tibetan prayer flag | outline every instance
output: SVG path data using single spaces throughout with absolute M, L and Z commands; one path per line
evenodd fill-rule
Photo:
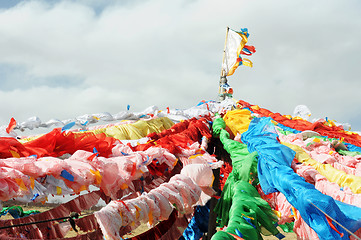
M 251 55 L 256 51 L 254 46 L 249 46 L 245 44 L 248 42 L 248 36 L 249 36 L 247 27 L 238 32 L 231 29 L 229 29 L 227 36 L 227 42 L 225 48 L 225 54 L 224 61 L 222 65 L 223 72 L 228 76 L 230 76 L 234 73 L 238 66 L 243 65 L 251 67 L 253 66 L 252 62 L 248 59 L 242 57 L 242 55 Z
M 15 119 L 13 118 L 11 118 L 10 122 L 7 128 L 6 127 L 6 131 L 8 134 L 16 127 L 16 123 L 17 124 Z

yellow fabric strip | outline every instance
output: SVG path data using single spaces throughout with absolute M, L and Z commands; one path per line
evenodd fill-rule
M 57 186 L 56 187 L 57 195 L 61 195 L 62 194 L 62 190 L 61 187 Z
M 79 192 L 83 191 L 88 190 L 88 187 L 86 185 L 82 185 L 81 187 L 80 185 Z
M 141 132 L 143 136 L 146 136 L 151 133 L 156 132 L 158 133 L 173 126 L 174 124 L 169 118 L 165 117 L 161 117 L 161 118 L 154 119 L 147 121 L 140 120 L 132 124 L 135 127 Z
M 166 129 L 168 129 L 174 125 L 173 121 L 166 117 L 159 117 L 161 118 L 156 118 L 148 120 L 140 120 L 134 123 L 128 124 L 123 124 L 114 126 L 91 130 L 79 132 L 73 132 L 76 136 L 84 134 L 92 133 L 94 134 L 105 133 L 108 137 L 112 137 L 121 140 L 134 140 L 142 138 L 146 136 L 150 133 L 154 132 L 158 133 Z M 22 143 L 31 141 L 41 136 L 42 135 L 36 136 L 22 139 L 18 140 Z M 10 150 L 14 157 L 21 157 L 15 152 Z
M 104 133 L 109 137 L 112 137 L 121 140 L 134 140 L 142 138 L 146 136 L 150 133 L 154 132 L 158 133 L 173 126 L 174 124 L 169 118 L 166 117 L 156 118 L 148 120 L 140 120 L 134 123 L 130 124 L 117 125 L 115 126 L 104 128 L 92 130 L 81 132 L 75 134 L 83 134 L 91 132 L 95 134 Z
M 229 76 L 233 75 L 236 69 L 238 68 L 239 64 L 237 61 L 236 64 L 235 63 L 229 71 L 227 75 L 228 76 Z
M 27 191 L 28 189 L 25 185 L 22 179 L 16 178 L 15 179 L 16 183 L 18 184 L 22 192 L 23 191 Z
M 104 132 L 108 137 L 112 137 L 121 140 L 130 140 L 139 139 L 143 137 L 144 137 L 140 130 L 132 125 L 130 124 L 126 124 L 128 125 L 123 125 L 115 126 L 104 129 L 105 130 Z
M 24 143 L 35 140 L 36 139 L 44 135 L 45 134 L 39 134 L 41 135 L 32 136 L 25 138 L 24 138 L 17 140 L 21 143 Z
M 119 187 L 123 190 L 126 189 L 128 188 L 128 185 L 124 183 Z
M 148 214 L 148 217 L 149 221 L 148 221 L 151 226 L 153 223 L 153 218 L 151 209 Z
M 243 109 L 235 109 L 237 110 L 228 111 L 223 118 L 226 124 L 230 129 L 236 137 L 237 133 L 241 134 L 247 131 L 250 123 L 252 119 L 251 117 L 251 113 L 249 110 Z
M 337 183 L 340 187 L 349 187 L 353 193 L 357 194 L 361 194 L 361 177 L 356 176 L 347 174 L 340 170 L 335 169 L 329 164 L 323 164 L 318 162 L 310 157 L 301 147 L 287 143 L 282 142 L 282 144 L 290 148 L 296 152 L 296 157 L 298 161 L 306 164 L 311 166 L 316 169 L 319 173 L 325 177 L 331 182 Z
M 102 176 L 99 171 L 100 170 L 95 171 L 91 169 L 90 170 L 90 171 L 93 175 L 94 173 L 95 179 L 95 184 L 99 185 L 99 183 L 100 185 L 102 180 Z
M 243 58 L 243 61 L 242 62 L 244 66 L 253 67 L 253 64 L 249 59 Z
M 139 220 L 141 210 L 138 206 L 134 204 L 134 206 L 136 209 L 136 219 Z
M 34 190 L 35 184 L 35 179 L 32 177 L 30 177 L 30 182 L 31 186 L 30 184 L 32 190 L 33 188 Z
M 11 153 L 14 158 L 20 158 L 20 157 L 19 153 L 16 152 L 12 150 L 9 150 L 10 154 Z

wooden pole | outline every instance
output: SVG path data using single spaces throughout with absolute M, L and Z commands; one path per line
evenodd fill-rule
M 225 58 L 226 49 L 228 38 L 229 27 L 227 27 L 226 31 L 226 35 L 223 54 L 222 60 L 221 75 L 221 76 L 225 76 L 226 73 L 225 72 L 223 68 L 223 65 Z

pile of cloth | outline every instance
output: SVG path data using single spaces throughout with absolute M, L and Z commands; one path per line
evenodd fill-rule
M 356 239 L 361 236 L 361 173 L 361 135 L 346 130 L 344 126 L 324 119 L 312 123 L 307 120 L 308 113 L 292 117 L 279 114 L 241 100 L 227 99 L 219 103 L 214 101 L 202 101 L 198 105 L 186 110 L 172 109 L 161 110 L 153 106 L 140 113 L 123 112 L 118 114 L 89 114 L 69 120 L 42 122 L 36 117 L 18 125 L 13 118 L 8 126 L 0 127 L 0 199 L 3 203 L 12 200 L 28 203 L 47 202 L 49 195 L 56 196 L 73 195 L 73 199 L 48 211 L 8 220 L 0 220 L 0 237 L 11 239 L 64 239 L 71 230 L 81 229 L 82 233 L 71 239 L 120 239 L 142 224 L 148 225 L 149 230 L 131 239 L 199 239 L 206 231 L 210 213 L 216 212 L 218 230 L 211 239 L 260 239 L 270 234 L 281 240 L 284 236 L 280 233 L 278 225 L 286 231 L 294 231 L 299 239 Z M 16 131 L 26 128 L 52 127 L 59 126 L 44 134 L 29 136 L 18 136 Z M 66 217 L 75 212 L 80 214 L 98 203 L 101 198 L 105 203 L 101 209 L 68 221 L 53 220 Z M 220 169 L 220 192 L 216 192 L 213 188 L 216 169 Z M 210 208 L 209 202 L 212 198 L 217 200 L 216 208 Z M 112 121 L 108 124 L 91 126 L 101 121 Z M 230 160 L 225 162 L 219 151 L 228 156 Z M 36 223 L 20 226 L 32 222 Z

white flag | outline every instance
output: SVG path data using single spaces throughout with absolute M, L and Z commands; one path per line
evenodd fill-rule
M 239 65 L 244 65 L 252 67 L 252 62 L 247 59 L 242 59 L 241 54 L 250 55 L 255 52 L 255 48 L 252 46 L 246 46 L 248 39 L 248 30 L 243 28 L 241 32 L 237 32 L 233 30 L 229 29 L 227 36 L 227 41 L 225 49 L 225 56 L 224 61 L 222 65 L 222 69 L 225 75 L 229 76 L 233 74 L 236 69 Z

